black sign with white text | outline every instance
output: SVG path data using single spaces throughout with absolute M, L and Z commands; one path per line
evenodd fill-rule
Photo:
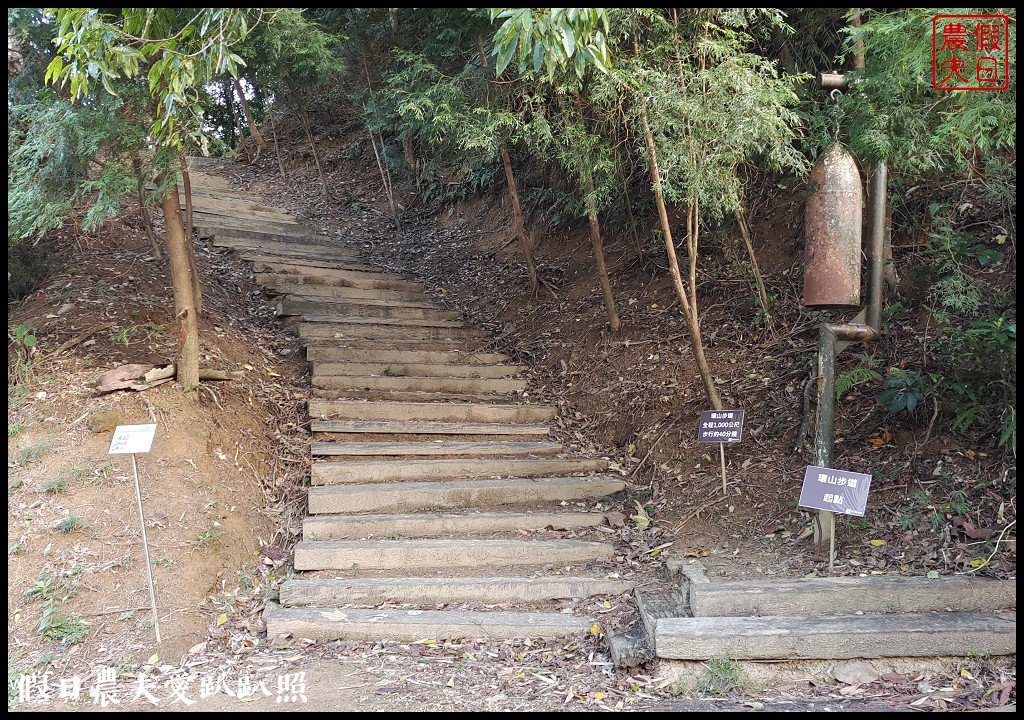
M 702 411 L 699 424 L 697 441 L 704 443 L 737 443 L 741 441 L 744 418 L 744 410 L 716 410 L 714 411 Z

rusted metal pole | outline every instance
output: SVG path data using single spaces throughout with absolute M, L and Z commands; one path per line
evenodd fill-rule
M 878 333 L 881 333 L 881 319 L 883 296 L 884 270 L 884 252 L 887 196 L 887 164 L 883 160 L 876 165 L 872 175 L 869 202 L 870 233 L 867 250 L 868 266 L 868 298 L 866 323 Z
M 869 325 L 857 324 L 831 324 L 823 323 L 819 329 L 817 421 L 814 448 L 814 462 L 817 467 L 831 467 L 834 455 L 835 376 L 837 341 L 858 342 L 868 342 L 878 339 L 878 332 Z M 814 533 L 814 543 L 819 554 L 828 549 L 830 568 L 833 564 L 835 519 L 833 512 L 819 511 L 815 518 Z

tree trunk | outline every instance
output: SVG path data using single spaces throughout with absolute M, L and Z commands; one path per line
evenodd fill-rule
M 267 143 L 258 129 L 253 119 L 250 106 L 248 100 L 245 95 L 244 90 L 238 78 L 234 78 L 233 81 L 235 92 L 236 92 L 244 114 L 250 135 L 256 144 L 260 153 L 266 152 L 267 148 Z
M 389 202 L 389 206 L 397 229 L 400 233 L 401 229 L 400 220 L 392 189 L 390 175 L 386 167 L 386 162 L 383 157 L 383 141 L 381 137 L 381 148 L 378 152 L 377 143 L 371 128 L 367 125 L 367 130 L 375 156 L 376 161 L 382 181 L 382 185 Z
M 600 283 L 608 316 L 610 328 L 613 333 L 619 331 L 620 321 L 615 305 L 614 297 L 605 262 L 602 239 L 596 206 L 593 197 L 594 188 L 591 176 L 588 174 L 586 181 L 587 203 L 592 245 Z
M 665 243 L 670 275 L 684 314 L 693 347 L 693 352 L 707 397 L 713 409 L 720 411 L 723 407 L 707 363 L 700 331 L 699 320 L 695 305 L 691 304 L 681 276 L 664 199 L 662 183 L 651 130 L 645 104 L 645 99 L 641 98 L 641 119 L 649 156 L 650 169 L 657 208 Z M 692 292 L 695 298 L 695 287 Z
M 229 126 L 225 128 L 225 135 L 224 140 L 227 145 L 232 148 L 236 147 L 240 139 L 238 131 L 238 116 L 233 97 L 234 91 L 230 83 L 226 80 L 221 82 L 222 88 L 222 93 L 225 103 L 228 117 L 226 121 Z
M 282 180 L 287 181 L 287 177 L 282 158 L 278 141 L 278 137 L 276 131 L 276 127 L 273 115 L 273 107 L 269 107 L 267 112 L 268 118 L 270 122 L 275 150 L 275 154 L 279 170 Z
M 332 195 L 328 183 L 322 168 L 314 139 L 312 135 L 304 100 L 300 98 L 299 112 L 307 138 L 310 144 L 311 151 L 313 155 L 316 167 L 323 186 L 325 200 L 332 200 Z
M 753 248 L 748 226 L 745 219 L 743 209 L 739 207 L 734 214 L 750 259 L 760 303 L 767 321 L 770 323 L 770 315 L 769 302 L 755 253 Z
M 186 213 L 184 226 L 190 273 L 192 277 L 193 295 L 197 315 L 202 313 L 202 291 L 197 262 L 195 256 L 193 233 L 193 210 L 190 177 L 185 159 L 182 157 L 182 177 L 185 199 Z
M 137 188 L 137 195 L 141 216 L 146 234 L 150 242 L 155 257 L 158 261 L 162 259 L 163 255 L 155 234 L 145 195 L 145 180 L 142 174 L 142 169 L 140 160 L 137 157 L 133 159 L 133 168 L 136 174 Z
M 165 229 L 179 337 L 176 362 L 177 370 L 177 380 L 189 397 L 196 399 L 199 383 L 199 353 L 198 320 L 193 292 L 194 286 L 188 258 L 188 248 L 181 216 L 180 201 L 176 185 L 171 185 L 162 198 L 162 203 L 165 219 Z
M 527 266 L 530 283 L 531 295 L 536 295 L 539 285 L 538 274 L 531 255 L 529 239 L 527 235 L 519 196 L 509 154 L 506 148 L 501 146 L 501 155 L 509 190 L 520 248 Z

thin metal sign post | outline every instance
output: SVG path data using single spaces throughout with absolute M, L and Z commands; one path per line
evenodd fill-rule
M 157 644 L 161 643 L 155 585 L 153 575 L 146 530 L 138 471 L 136 453 L 148 453 L 155 434 L 156 424 L 119 426 L 115 430 L 108 454 L 130 454 L 134 481 L 134 485 L 146 564 L 147 578 L 156 640 Z
M 726 443 L 736 443 L 741 442 L 744 419 L 744 410 L 714 410 L 712 411 L 702 411 L 698 429 L 698 443 L 719 443 L 723 489 L 723 495 L 727 495 L 726 461 L 724 448 Z
M 835 513 L 864 517 L 872 475 L 819 466 L 807 466 L 799 500 L 799 506 L 822 511 L 830 517 L 829 567 L 831 571 L 834 566 L 835 554 Z

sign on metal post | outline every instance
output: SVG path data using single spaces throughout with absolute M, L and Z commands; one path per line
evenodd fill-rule
M 136 457 L 136 453 L 149 453 L 155 434 L 156 424 L 135 425 L 116 426 L 108 454 L 130 454 L 131 458 L 138 512 L 143 543 L 155 634 L 157 643 L 161 643 L 155 586 L 153 579 L 141 494 Z
M 149 453 L 155 434 L 156 424 L 148 424 L 144 425 L 136 425 L 116 426 L 108 454 L 126 454 Z
M 872 475 L 809 465 L 806 469 L 799 501 L 799 506 L 825 511 L 862 517 L 865 513 Z
M 741 442 L 744 418 L 744 410 L 712 410 L 708 411 L 702 411 L 699 423 L 697 441 L 704 443 L 718 443 L 720 447 L 720 453 L 723 487 L 723 494 L 727 494 L 726 465 L 724 449 L 725 443 L 736 443 Z

